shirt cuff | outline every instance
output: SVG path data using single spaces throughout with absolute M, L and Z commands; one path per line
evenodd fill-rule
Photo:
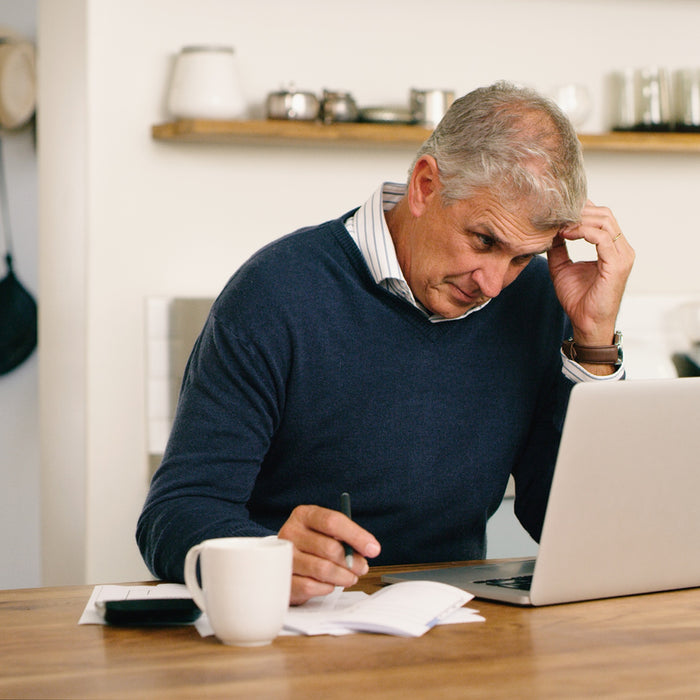
M 564 355 L 560 350 L 562 361 L 562 372 L 566 378 L 574 383 L 604 381 L 617 381 L 624 378 L 625 372 L 624 367 L 624 363 L 621 363 L 617 370 L 613 374 L 601 376 L 590 373 L 577 363 Z

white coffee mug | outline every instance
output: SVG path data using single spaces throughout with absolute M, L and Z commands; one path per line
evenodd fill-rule
M 273 537 L 237 537 L 206 540 L 191 548 L 186 556 L 184 572 L 185 582 L 195 602 L 207 616 L 216 636 L 225 644 L 241 646 L 259 646 L 268 644 L 280 633 L 289 604 L 292 572 L 292 542 Z M 198 561 L 201 581 L 201 587 L 197 575 Z

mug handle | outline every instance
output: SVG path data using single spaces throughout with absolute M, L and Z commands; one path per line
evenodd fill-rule
M 203 542 L 194 546 L 187 552 L 184 568 L 184 581 L 196 604 L 205 613 L 205 606 L 203 592 L 198 582 L 197 573 L 197 563 L 200 553 L 203 548 Z

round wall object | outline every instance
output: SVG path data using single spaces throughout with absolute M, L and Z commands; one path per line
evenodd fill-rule
M 16 129 L 21 127 L 29 121 L 33 115 L 36 107 L 36 56 L 33 44 L 0 27 L 0 127 L 7 129 Z

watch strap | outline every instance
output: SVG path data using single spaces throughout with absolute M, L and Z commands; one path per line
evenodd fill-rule
M 562 343 L 562 351 L 566 357 L 578 363 L 619 365 L 621 361 L 621 352 L 622 334 L 618 331 L 616 331 L 613 345 L 593 346 L 587 346 L 578 344 L 574 342 L 573 338 L 569 338 Z

